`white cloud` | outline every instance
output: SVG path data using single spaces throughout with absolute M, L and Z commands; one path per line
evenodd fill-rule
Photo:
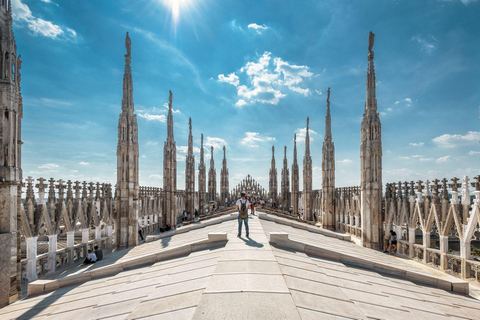
M 220 149 L 227 145 L 226 141 L 224 139 L 216 137 L 208 137 L 207 136 L 206 141 L 204 144 L 207 146 L 213 146 L 215 150 L 216 149 Z
M 226 76 L 223 74 L 218 75 L 219 82 L 222 82 L 231 84 L 235 86 L 238 86 L 239 84 L 239 78 L 234 72 Z
M 415 158 L 423 158 L 423 156 L 421 155 L 413 155 L 410 157 Z
M 470 155 L 476 155 L 480 154 L 480 151 L 471 151 L 467 154 Z
M 419 161 L 426 162 L 435 160 L 432 158 L 420 158 Z
M 270 104 L 277 105 L 282 98 L 286 97 L 287 90 L 301 94 L 305 96 L 311 94 L 310 89 L 298 86 L 306 79 L 311 78 L 313 74 L 309 71 L 307 66 L 301 66 L 290 64 L 277 57 L 273 59 L 273 63 L 271 63 L 272 58 L 270 52 L 264 52 L 264 54 L 255 61 L 247 62 L 245 66 L 241 68 L 237 75 L 235 72 L 228 75 L 220 74 L 217 81 L 234 85 L 237 89 L 237 95 L 239 99 L 235 105 L 239 107 L 257 102 L 265 104 Z M 245 74 L 249 83 L 242 83 L 239 75 Z
M 409 143 L 410 146 L 419 147 L 424 145 L 424 142 L 421 142 L 417 143 Z
M 39 18 L 35 17 L 32 13 L 29 7 L 20 0 L 12 0 L 12 4 L 13 20 L 20 25 L 25 25 L 32 31 L 34 35 L 39 35 L 54 39 L 75 40 L 77 33 L 72 29 L 66 28 L 68 34 L 65 33 L 63 29 L 59 26 L 49 21 Z M 50 3 L 49 0 L 45 1 L 41 1 Z
M 413 36 L 411 40 L 418 43 L 420 46 L 422 51 L 424 51 L 428 53 L 431 53 L 436 48 L 432 40 L 436 40 L 432 37 L 431 38 L 430 36 L 431 40 L 428 40 L 422 37 L 418 36 Z
M 50 169 L 59 168 L 59 165 L 54 163 L 47 163 L 49 164 L 45 164 L 38 166 L 38 168 L 43 169 Z
M 81 165 L 89 165 L 90 163 L 82 161 L 77 164 Z
M 315 93 L 318 95 L 322 95 L 322 91 L 320 90 L 315 89 Z
M 178 108 L 176 111 L 173 107 L 173 104 L 172 106 L 172 113 L 181 113 L 181 112 Z M 162 106 L 168 110 L 169 109 L 169 105 L 170 104 L 166 103 Z M 154 108 L 153 106 L 153 110 L 156 110 L 155 106 Z
M 247 104 L 245 100 L 241 99 L 239 99 L 235 104 L 235 106 L 240 107 L 241 107 Z
M 408 97 L 404 99 L 405 102 L 410 103 L 412 102 L 411 98 L 408 98 Z
M 345 164 L 349 164 L 353 162 L 351 159 L 345 159 L 336 161 L 338 163 Z
M 160 180 L 163 179 L 163 176 L 159 174 L 153 174 L 148 176 L 150 177 L 148 178 L 156 179 Z
M 297 138 L 297 143 L 301 143 L 305 141 L 306 135 L 306 128 L 299 128 L 294 132 L 296 132 Z M 314 141 L 313 137 L 312 136 L 317 134 L 318 133 L 311 129 L 309 129 L 310 138 L 310 142 Z
M 399 156 L 400 159 L 404 160 L 408 160 L 411 159 L 407 156 Z
M 149 121 L 153 120 L 155 121 L 164 122 L 162 123 L 166 122 L 166 116 L 164 115 L 155 115 L 147 113 L 138 113 L 138 116 L 142 118 L 144 118 Z
M 436 160 L 439 163 L 444 163 L 449 162 L 454 159 L 456 159 L 449 155 L 446 156 L 442 157 L 441 157 Z
M 448 148 L 452 148 L 461 145 L 470 145 L 477 144 L 480 139 L 480 132 L 470 131 L 465 135 L 455 134 L 444 134 L 431 140 L 436 144 L 441 147 Z
M 255 30 L 258 34 L 261 34 L 261 32 L 268 29 L 269 28 L 265 25 L 259 25 L 256 23 L 252 23 L 248 25 L 248 28 L 251 29 Z
M 261 133 L 255 132 L 246 132 L 245 134 L 246 136 L 242 139 L 241 140 L 241 144 L 246 145 L 250 147 L 258 147 L 260 146 L 256 143 L 258 142 L 273 141 L 276 139 L 274 137 L 270 137 L 266 136 L 264 137 L 259 134 Z

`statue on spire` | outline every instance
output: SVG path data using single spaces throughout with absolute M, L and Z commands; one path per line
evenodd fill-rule
M 192 121 L 190 116 L 189 119 L 189 129 L 191 133 L 192 127 Z
M 369 39 L 368 44 L 369 44 L 369 48 L 368 49 L 370 54 L 372 51 L 372 50 L 374 43 L 374 39 L 375 35 L 374 33 L 370 31 L 369 35 Z
M 329 86 L 327 93 L 327 104 L 331 103 L 330 102 L 330 88 Z
M 170 89 L 169 94 L 169 108 L 173 107 L 172 106 L 172 93 Z
M 126 34 L 125 47 L 126 45 L 127 56 L 130 57 L 131 55 L 131 42 L 128 31 Z

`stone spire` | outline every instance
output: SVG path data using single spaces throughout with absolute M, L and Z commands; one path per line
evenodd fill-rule
M 383 233 L 382 226 L 383 222 L 382 215 L 382 158 L 381 125 L 379 115 L 377 111 L 376 91 L 375 86 L 374 53 L 372 50 L 374 42 L 374 34 L 370 31 L 369 38 L 368 59 L 367 82 L 365 110 L 361 126 L 361 148 L 360 152 L 361 164 L 361 214 L 362 240 L 363 246 L 376 249 L 380 249 L 382 246 Z
M 269 174 L 269 197 L 272 201 L 273 202 L 277 202 L 278 187 L 277 176 L 277 170 L 275 164 L 275 160 L 274 156 L 275 148 L 276 147 L 272 146 L 272 153 L 271 168 Z
M 312 200 L 311 196 L 312 192 L 312 160 L 310 154 L 310 148 L 309 125 L 309 118 L 307 117 L 306 133 L 305 140 L 305 154 L 303 162 L 303 197 L 302 195 L 303 203 L 303 208 L 304 214 L 303 219 L 309 221 L 313 221 L 312 204 Z
M 185 192 L 186 190 L 185 209 L 188 214 L 189 212 L 193 217 L 195 210 L 195 161 L 193 153 L 193 146 L 192 123 L 191 118 L 189 118 L 189 125 L 188 148 L 188 152 L 186 157 L 185 180 Z
M 297 214 L 299 211 L 299 169 L 297 159 L 296 137 L 296 133 L 294 136 L 294 145 L 292 171 L 292 184 L 291 199 L 293 214 Z
M 17 55 L 17 48 L 12 26 L 12 18 L 11 1 L 2 1 L 0 9 L 0 46 L 2 54 L 0 56 L 0 124 L 0 146 L 0 201 L 0 256 L 0 269 L 3 273 L 0 277 L 0 308 L 11 302 L 15 301 L 21 291 L 21 271 L 20 230 L 21 226 L 17 215 L 21 203 L 22 179 L 21 156 L 21 124 L 23 116 L 23 103 L 20 86 L 21 78 L 21 57 Z
M 125 67 L 123 86 L 122 111 L 119 118 L 118 127 L 117 164 L 116 207 L 117 214 L 115 226 L 116 232 L 116 245 L 118 249 L 132 247 L 138 245 L 137 223 L 138 225 L 138 197 L 139 187 L 138 172 L 139 168 L 138 163 L 139 159 L 138 128 L 136 114 L 134 114 L 133 93 L 133 84 L 130 64 L 131 62 L 131 41 L 127 32 L 125 44 L 126 44 Z
M 229 198 L 229 175 L 227 166 L 226 153 L 226 148 L 227 147 L 223 146 L 223 154 L 224 154 L 221 172 L 220 191 L 220 202 L 223 203 L 228 204 Z
M 201 135 L 200 162 L 198 168 L 199 173 L 198 174 L 198 179 L 199 201 L 199 214 L 203 214 L 205 213 L 205 209 L 204 209 L 206 201 L 206 167 L 204 161 L 204 155 L 203 136 L 203 132 Z
M 214 165 L 214 159 L 213 152 L 214 148 L 215 147 L 211 146 L 211 152 L 210 167 L 208 177 L 208 200 L 211 201 L 216 201 L 216 171 Z
M 290 181 L 286 152 L 287 154 L 287 148 L 285 145 L 284 150 L 284 154 L 283 167 L 281 175 L 281 196 L 282 208 L 287 211 L 290 207 L 290 184 L 289 179 Z
M 321 210 L 323 214 L 321 223 L 323 228 L 331 229 L 335 229 L 334 204 L 335 200 L 334 196 L 335 190 L 335 153 L 334 144 L 332 140 L 330 108 L 330 88 L 328 88 L 327 101 L 327 108 L 325 124 L 325 136 L 322 151 L 322 206 Z
M 173 126 L 172 97 L 172 93 L 170 90 L 169 95 L 169 100 L 167 124 L 167 138 L 164 143 L 163 182 L 163 201 L 162 222 L 162 226 L 168 225 L 172 228 L 176 228 L 176 205 L 177 177 L 176 148 L 176 144 L 174 139 Z

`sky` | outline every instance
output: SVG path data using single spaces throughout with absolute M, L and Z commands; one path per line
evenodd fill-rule
M 355 186 L 360 184 L 360 127 L 364 108 L 369 30 L 376 34 L 374 44 L 378 108 L 382 125 L 383 157 L 383 182 L 473 176 L 480 174 L 479 115 L 480 91 L 480 1 L 472 0 L 373 1 L 315 0 L 292 1 L 282 0 L 122 0 L 108 1 L 12 0 L 15 38 L 22 58 L 22 89 L 24 108 L 22 128 L 24 176 L 116 183 L 117 125 L 121 107 L 126 31 L 130 34 L 132 45 L 132 65 L 135 109 L 138 119 L 140 158 L 140 185 L 163 187 L 163 145 L 167 134 L 166 121 L 168 90 L 173 91 L 174 131 L 177 147 L 177 183 L 179 190 L 184 188 L 185 157 L 188 138 L 188 117 L 192 118 L 196 170 L 199 162 L 200 134 L 204 133 L 206 149 L 213 145 L 218 187 L 224 144 L 226 149 L 231 189 L 249 173 L 267 189 L 273 144 L 280 187 L 284 145 L 290 172 L 293 158 L 293 137 L 296 132 L 299 166 L 302 171 L 306 118 L 310 116 L 313 189 L 321 189 L 321 154 L 325 128 L 326 92 L 331 87 L 332 132 L 336 159 L 336 187 Z M 207 171 L 209 167 L 209 150 L 205 150 Z

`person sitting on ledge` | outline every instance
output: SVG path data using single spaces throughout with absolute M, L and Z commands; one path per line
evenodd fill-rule
M 95 246 L 94 249 L 95 250 L 94 253 L 97 259 L 97 261 L 101 261 L 103 258 L 103 252 L 101 248 L 100 250 L 98 246 Z
M 95 254 L 91 249 L 88 249 L 88 254 L 86 258 L 83 263 L 84 264 L 92 264 L 96 262 L 97 260 L 97 258 Z

